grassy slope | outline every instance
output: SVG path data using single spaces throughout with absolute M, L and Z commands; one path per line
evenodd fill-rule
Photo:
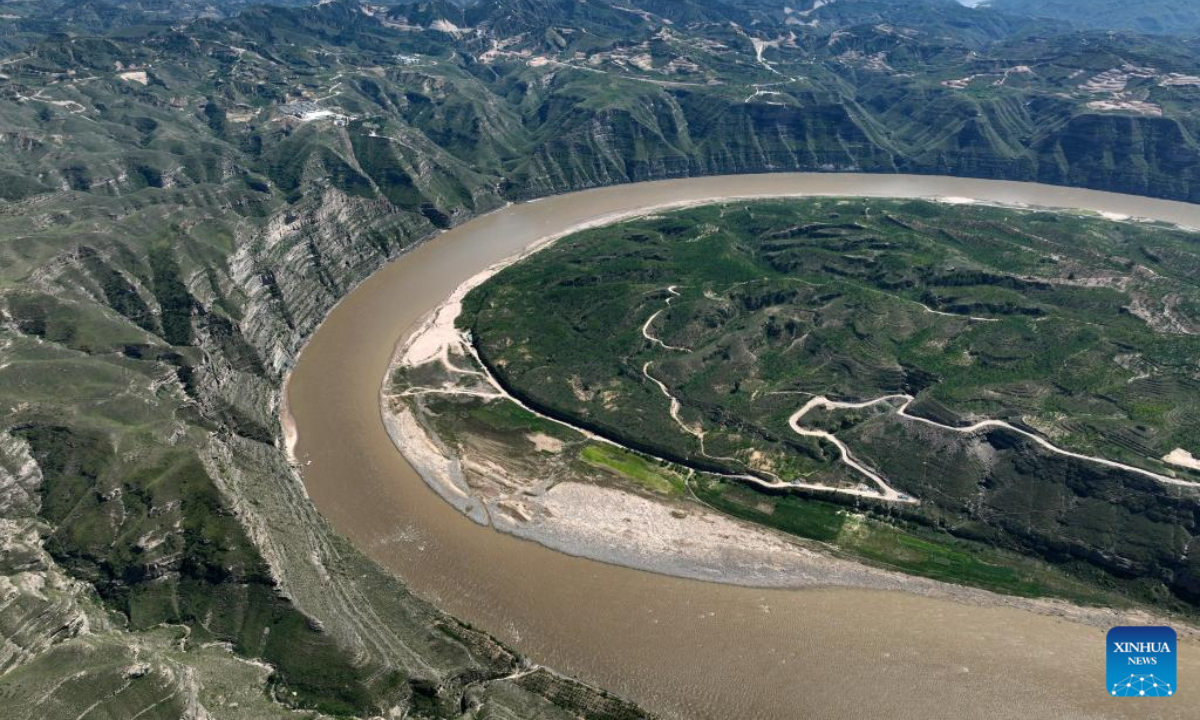
M 1125 2 L 1121 0 L 989 0 L 988 5 L 1002 12 L 1063 20 L 1082 28 L 1094 28 L 1108 30 L 1131 30 L 1139 32 L 1173 35 L 1193 35 L 1200 31 L 1200 9 L 1187 0 L 1141 0 L 1137 2 Z

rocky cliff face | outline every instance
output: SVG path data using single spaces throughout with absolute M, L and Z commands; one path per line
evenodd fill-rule
M 103 253 L 104 271 L 77 252 L 62 252 L 36 272 L 35 288 L 8 295 L 4 369 L 9 377 L 37 376 L 53 364 L 68 374 L 41 388 L 6 382 L 5 400 L 13 422 L 3 437 L 3 516 L 0 526 L 6 557 L 0 591 L 2 686 L 29 713 L 66 713 L 75 699 L 102 696 L 76 685 L 67 699 L 48 690 L 61 683 L 57 668 L 86 666 L 87 685 L 140 688 L 137 695 L 111 697 L 103 703 L 115 715 L 134 714 L 151 706 L 153 690 L 170 695 L 176 716 L 272 717 L 298 706 L 341 715 L 420 707 L 440 718 L 497 702 L 520 714 L 550 703 L 502 679 L 519 669 L 520 658 L 491 639 L 438 613 L 330 532 L 305 495 L 299 477 L 283 455 L 277 421 L 281 377 L 308 333 L 341 295 L 389 258 L 435 230 L 425 218 L 317 185 L 309 196 L 265 218 L 228 265 L 172 253 L 173 263 Z M 113 297 L 141 298 L 146 331 L 120 312 L 138 303 Z M 387 245 L 362 242 L 371 236 L 387 238 Z M 237 662 L 229 651 L 264 664 Z M 240 690 L 231 696 L 219 690 L 228 683 Z M 176 345 L 162 339 L 174 326 Z M 121 292 L 105 294 L 102 281 Z
M 245 717 L 271 717 L 294 705 L 337 714 L 421 707 L 441 718 L 492 702 L 523 712 L 567 712 L 503 679 L 521 665 L 511 650 L 435 611 L 333 534 L 316 513 L 283 452 L 278 422 L 281 381 L 304 341 L 336 301 L 379 266 L 448 224 L 500 204 L 498 195 L 482 192 L 461 203 L 434 195 L 438 209 L 397 207 L 385 197 L 356 195 L 326 179 L 327 163 L 307 167 L 293 202 L 221 199 L 167 223 L 153 208 L 141 246 L 98 232 L 52 253 L 5 295 L 5 372 L 36 378 L 55 362 L 71 375 L 33 389 L 18 379 L 4 393 L 13 421 L 3 436 L 3 532 L 10 562 L 3 582 L 4 682 L 28 684 L 30 717 L 42 707 L 33 690 L 57 683 L 52 662 L 102 657 L 88 681 L 149 684 L 187 699 L 176 710 L 198 716 L 231 709 L 207 687 L 227 680 L 247 689 L 267 685 L 282 703 L 244 703 Z M 225 664 L 206 677 L 196 666 L 195 642 L 222 641 L 238 654 L 267 664 Z M 93 207 L 73 208 L 67 202 L 43 223 L 57 229 L 93 225 Z M 114 226 L 134 226 L 145 220 L 143 203 L 116 198 L 110 206 Z M 189 635 L 176 652 L 152 635 L 160 623 L 177 624 Z M 119 715 L 147 708 L 136 698 L 109 703 Z M 539 676 L 548 692 L 568 681 Z M 344 130 L 331 128 L 321 141 L 347 137 Z M 428 168 L 420 182 L 435 184 L 440 178 Z M 157 239 L 165 227 L 175 236 L 170 244 Z

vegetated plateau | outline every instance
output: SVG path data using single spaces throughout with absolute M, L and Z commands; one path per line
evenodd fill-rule
M 503 270 L 467 295 L 458 322 L 497 384 L 531 409 L 623 446 L 617 449 L 575 434 L 575 462 L 622 477 L 627 484 L 663 495 L 686 495 L 736 516 L 835 546 L 856 557 L 925 576 L 1026 595 L 1058 595 L 1094 602 L 1103 594 L 1191 613 L 1200 597 L 1200 572 L 1187 550 L 1197 532 L 1200 477 L 1189 458 L 1200 440 L 1196 270 L 1200 260 L 1193 231 L 1072 214 L 914 201 L 819 199 L 729 203 L 653 216 L 580 233 Z M 481 404 L 466 415 L 475 433 L 518 428 L 561 439 L 563 428 L 498 399 L 432 396 L 440 416 L 456 403 Z M 822 396 L 854 407 L 813 402 Z

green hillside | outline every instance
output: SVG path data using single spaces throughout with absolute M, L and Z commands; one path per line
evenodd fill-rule
M 1081 28 L 1125 30 L 1155 34 L 1178 35 L 1194 35 L 1200 32 L 1200 7 L 1188 0 L 987 0 L 986 6 L 1002 12 L 1066 21 Z
M 719 479 L 701 488 L 718 496 L 760 495 L 741 506 L 772 502 L 790 482 L 828 488 L 814 508 L 838 501 L 916 522 L 954 537 L 1004 547 L 1073 569 L 1109 588 L 1118 582 L 1130 596 L 1182 609 L 1200 602 L 1200 570 L 1185 551 L 1199 531 L 1200 474 L 1160 459 L 1177 448 L 1200 448 L 1199 344 L 1193 334 L 1199 320 L 1196 233 L 1068 215 L 902 201 L 829 199 L 723 204 L 581 233 L 501 272 L 467 296 L 460 322 L 497 378 L 527 404 L 648 454 L 703 471 L 747 475 L 782 486 L 764 489 Z M 831 431 L 915 505 L 835 492 L 874 486 L 827 439 L 799 435 L 789 425 L 796 410 L 815 397 L 876 404 L 850 409 L 819 409 L 803 417 L 804 426 Z M 1063 450 L 1145 469 L 1167 480 L 1049 452 L 1033 438 L 1042 437 Z M 996 419 L 1028 434 L 994 426 L 966 435 L 953 430 Z M 644 335 L 650 317 L 657 343 Z M 774 513 L 752 518 L 775 525 Z

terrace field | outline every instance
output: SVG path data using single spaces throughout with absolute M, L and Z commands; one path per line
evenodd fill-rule
M 1078 588 L 1051 590 L 1021 580 L 1021 555 L 1092 587 L 1188 611 L 1200 598 L 1200 569 L 1186 552 L 1197 530 L 1199 474 L 1179 460 L 1200 449 L 1200 351 L 1197 235 L 1186 230 L 1100 217 L 916 201 L 815 199 L 731 203 L 668 213 L 583 232 L 502 271 L 467 296 L 459 323 L 497 383 L 530 407 L 667 464 L 665 474 L 594 444 L 577 455 L 580 462 L 650 491 L 678 495 L 677 474 L 691 476 L 690 495 L 725 512 L 844 549 L 857 557 L 914 573 L 1021 594 L 1087 595 Z M 880 401 L 857 408 L 817 405 L 800 417 L 797 410 L 817 396 L 845 402 Z M 896 491 L 889 503 L 868 472 Z M 844 463 L 839 442 L 859 467 Z

